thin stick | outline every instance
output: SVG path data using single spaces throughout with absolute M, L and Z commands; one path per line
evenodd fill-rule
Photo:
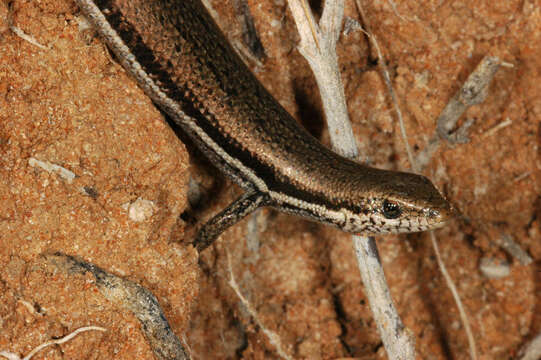
M 436 134 L 431 138 L 424 150 L 419 153 L 417 157 L 418 167 L 422 169 L 428 164 L 433 154 L 439 147 L 441 143 L 440 138 L 445 140 L 452 144 L 457 144 L 470 142 L 467 136 L 468 129 L 474 122 L 468 119 L 460 128 L 452 132 L 464 112 L 471 106 L 482 102 L 485 98 L 488 92 L 488 88 L 498 68 L 501 66 L 509 68 L 514 65 L 501 61 L 498 57 L 485 56 L 477 66 L 454 96 L 451 98 L 438 117 Z M 506 120 L 486 132 L 482 137 L 484 138 L 491 135 L 495 132 L 504 127 L 510 125 L 510 120 Z
M 280 357 L 284 359 L 291 360 L 292 359 L 283 348 L 280 338 L 276 333 L 270 330 L 263 324 L 258 315 L 256 311 L 248 300 L 243 296 L 237 283 L 235 279 L 234 274 L 232 269 L 231 258 L 229 252 L 227 252 L 228 268 L 229 276 L 230 278 L 228 283 L 247 310 L 251 317 L 255 320 L 259 327 L 267 337 L 269 341 L 275 348 Z
M 455 302 L 459 311 L 460 317 L 466 333 L 468 339 L 470 356 L 471 360 L 476 360 L 477 358 L 476 345 L 471 328 L 468 315 L 466 313 L 455 285 L 452 279 L 447 271 L 444 263 L 441 257 L 438 244 L 435 236 L 434 231 L 430 231 L 430 236 L 432 244 L 436 257 L 438 265 L 445 279 L 447 286 L 451 292 Z
M 41 44 L 31 36 L 27 34 L 21 29 L 13 25 L 8 26 L 12 32 L 22 39 L 39 48 L 43 50 L 47 50 L 49 49 L 45 46 Z
M 398 10 L 396 5 L 393 0 L 388 0 L 388 2 L 393 10 L 393 11 L 397 17 L 404 21 L 415 21 L 412 19 L 408 19 L 401 15 Z
M 352 236 L 359 269 L 364 286 L 366 295 L 379 332 L 389 359 L 415 359 L 415 339 L 411 331 L 405 327 L 397 312 L 389 290 L 374 238 L 370 237 Z
M 510 235 L 504 233 L 500 238 L 496 240 L 496 243 L 503 249 L 513 257 L 520 262 L 521 265 L 526 266 L 532 264 L 533 260 L 520 246 Z
M 433 231 L 429 231 L 434 251 L 438 260 L 438 264 L 449 289 L 450 289 L 459 310 L 460 316 L 467 335 L 469 345 L 470 355 L 473 360 L 477 359 L 475 342 L 471 330 L 470 324 L 455 285 L 449 275 L 441 258 L 437 244 L 436 238 Z M 414 172 L 418 172 L 419 168 L 413 158 L 400 109 L 397 102 L 395 93 L 391 83 L 389 75 L 376 38 L 367 29 L 369 37 L 374 45 L 379 58 L 384 78 L 399 120 L 403 141 L 405 145 L 411 167 Z M 477 81 L 472 81 L 471 84 L 476 84 L 478 88 L 484 89 L 477 91 L 471 91 L 477 95 L 475 96 L 477 102 L 484 96 L 478 93 L 485 91 L 488 85 L 484 85 L 487 81 L 479 80 Z M 359 0 L 356 0 L 356 4 L 365 24 L 368 24 Z M 488 74 L 487 65 L 483 66 L 480 71 Z M 468 127 L 472 125 L 470 123 Z
M 375 47 L 378 57 L 383 77 L 396 113 L 401 133 L 402 141 L 403 141 L 411 168 L 415 172 L 419 171 L 416 167 L 410 147 L 408 142 L 408 138 L 403 119 L 402 113 L 398 105 L 398 101 L 386 66 L 385 61 L 376 38 L 373 34 L 368 26 L 368 22 L 363 9 L 359 0 L 355 1 L 358 10 L 363 22 L 367 28 L 365 32 Z M 391 3 L 395 11 L 394 3 Z
M 80 333 L 87 331 L 100 331 L 104 332 L 107 331 L 105 328 L 96 326 L 86 326 L 77 329 L 71 333 L 59 339 L 51 340 L 41 344 L 36 347 L 22 359 L 17 355 L 13 353 L 5 351 L 0 351 L 0 355 L 10 360 L 30 360 L 36 353 L 40 351 L 44 348 L 56 344 L 62 344 L 70 340 Z
M 512 123 L 511 119 L 507 118 L 505 120 L 499 123 L 490 129 L 485 132 L 482 136 L 482 138 L 485 138 L 493 135 L 500 130 L 512 124 Z

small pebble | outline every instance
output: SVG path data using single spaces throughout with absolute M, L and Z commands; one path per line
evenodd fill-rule
M 498 279 L 509 276 L 510 271 L 510 265 L 506 260 L 502 259 L 498 259 L 483 257 L 480 261 L 479 269 L 484 276 L 490 279 Z
M 155 206 L 153 202 L 149 200 L 138 198 L 135 202 L 131 203 L 128 207 L 128 215 L 131 220 L 136 222 L 140 222 L 144 221 L 152 216 L 155 210 Z

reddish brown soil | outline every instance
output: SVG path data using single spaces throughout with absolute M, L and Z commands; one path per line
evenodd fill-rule
M 187 343 L 194 359 L 246 358 L 251 359 L 278 358 L 276 350 L 229 286 L 228 256 L 241 291 L 257 312 L 264 327 L 277 333 L 285 350 L 294 358 L 325 359 L 347 358 L 370 359 L 386 358 L 363 292 L 349 234 L 264 209 L 251 221 L 258 224 L 256 236 L 247 233 L 247 220 L 229 230 L 200 257 L 188 243 L 193 233 L 191 224 L 176 220 L 187 208 L 188 182 L 190 171 L 209 193 L 196 217 L 211 216 L 241 192 L 199 160 L 191 144 L 184 145 L 162 119 L 161 115 L 89 30 L 80 29 L 81 17 L 72 0 L 6 0 L 0 2 L 0 349 L 23 355 L 39 344 L 89 324 L 105 327 L 108 333 L 87 332 L 66 343 L 44 349 L 33 359 L 149 359 L 153 356 L 135 316 L 105 300 L 96 289 L 91 276 L 67 276 L 50 267 L 40 255 L 59 251 L 80 257 L 112 273 L 136 281 L 156 294 L 175 333 Z M 469 144 L 440 147 L 424 171 L 465 216 L 436 233 L 445 262 L 466 307 L 482 359 L 513 359 L 522 345 L 541 330 L 541 149 L 541 6 L 536 0 L 426 1 L 397 1 L 396 14 L 388 1 L 361 0 L 370 26 L 380 42 L 405 120 L 410 145 L 418 155 L 435 132 L 435 118 L 482 58 L 489 53 L 515 66 L 499 69 L 485 102 L 469 109 L 462 119 L 475 119 Z M 439 271 L 426 234 L 378 237 L 380 252 L 394 300 L 406 326 L 414 333 L 419 359 L 468 359 L 468 344 L 457 310 Z M 361 151 L 372 165 L 395 170 L 409 167 L 390 99 L 375 61 L 376 53 L 359 30 L 341 36 L 338 50 L 349 110 Z M 314 79 L 296 48 L 298 37 L 285 1 L 249 1 L 267 57 L 259 63 L 247 60 L 262 82 L 295 117 L 328 145 L 320 102 Z M 239 43 L 241 27 L 231 1 L 212 1 L 221 24 L 230 38 Z M 509 260 L 510 275 L 496 280 L 485 278 L 478 269 L 482 257 Z M 524 267 L 497 246 L 497 240 L 508 233 L 535 261 Z M 128 216 L 127 207 L 138 199 L 152 201 L 151 212 L 138 223 Z M 73 182 L 32 164 L 31 158 L 61 166 L 77 175 Z M 16 36 L 8 27 L 9 21 L 49 49 L 43 50 Z M 359 21 L 359 14 L 352 1 L 346 1 L 346 17 Z M 511 124 L 496 131 L 489 131 L 508 118 Z

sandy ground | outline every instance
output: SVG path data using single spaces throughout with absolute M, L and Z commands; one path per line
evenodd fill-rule
M 147 97 L 125 73 L 85 24 L 72 0 L 2 0 L 0 8 L 0 349 L 23 355 L 41 343 L 65 335 L 85 324 L 106 327 L 107 332 L 84 332 L 69 342 L 44 349 L 33 359 L 153 359 L 137 318 L 100 295 L 92 276 L 62 274 L 44 256 L 58 251 L 79 257 L 121 277 L 137 282 L 156 295 L 174 331 L 188 347 L 194 359 L 279 358 L 275 350 L 228 284 L 228 261 L 243 293 L 257 311 L 264 326 L 278 334 L 286 352 L 294 358 L 325 359 L 347 358 L 378 359 L 386 357 L 364 296 L 349 234 L 265 209 L 224 233 L 218 242 L 199 256 L 189 244 L 195 223 L 220 210 L 241 191 L 211 168 L 189 142 L 183 145 Z M 468 144 L 440 147 L 423 171 L 464 215 L 437 233 L 444 259 L 469 314 L 481 359 L 511 359 L 541 328 L 541 149 L 541 5 L 537 0 L 399 1 L 395 10 L 388 1 L 361 0 L 370 26 L 379 40 L 404 117 L 411 147 L 419 155 L 435 132 L 435 118 L 484 56 L 494 54 L 515 67 L 499 69 L 484 103 L 470 108 L 461 120 L 474 119 Z M 378 244 L 394 300 L 405 324 L 415 334 L 419 359 L 469 359 L 467 341 L 450 293 L 441 276 L 426 234 L 378 237 Z M 391 169 L 409 169 L 395 116 L 376 59 L 375 51 L 352 21 L 361 21 L 353 1 L 346 1 L 346 18 L 352 30 L 341 36 L 338 51 L 350 115 L 363 158 L 374 166 Z M 298 37 L 285 1 L 247 1 L 266 54 L 259 62 L 248 58 L 248 64 L 279 101 L 318 138 L 329 144 L 314 78 L 296 48 Z M 234 43 L 241 43 L 238 1 L 212 1 L 220 24 Z M 512 237 L 535 261 L 523 266 L 497 245 L 504 234 Z M 197 211 L 187 211 L 189 174 L 200 184 L 204 200 Z M 480 270 L 481 260 L 509 264 L 509 275 L 489 280 Z M 17 36 L 9 28 L 10 22 L 47 48 L 43 49 Z

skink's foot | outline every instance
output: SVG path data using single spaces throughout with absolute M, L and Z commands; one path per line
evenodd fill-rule
M 228 228 L 233 225 L 258 208 L 267 205 L 268 201 L 268 195 L 255 191 L 247 191 L 230 205 L 203 225 L 193 243 L 194 247 L 200 252 L 210 246 L 218 236 Z

